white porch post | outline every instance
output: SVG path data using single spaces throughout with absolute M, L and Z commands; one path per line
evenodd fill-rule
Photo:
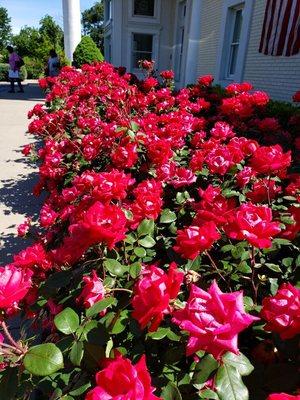
M 202 0 L 192 0 L 190 12 L 190 26 L 188 35 L 186 55 L 185 80 L 184 83 L 186 85 L 191 83 L 195 83 L 197 76 L 197 68 L 198 58 L 200 39 L 201 30 L 200 24 L 202 8 Z
M 76 47 L 81 39 L 81 21 L 80 4 L 80 0 L 62 0 L 63 10 L 63 15 L 64 37 L 64 47 L 66 56 L 69 60 L 73 61 L 73 54 Z

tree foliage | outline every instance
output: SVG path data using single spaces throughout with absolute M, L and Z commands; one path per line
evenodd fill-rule
M 2 50 L 8 45 L 11 38 L 12 33 L 11 30 L 11 19 L 8 15 L 7 9 L 3 7 L 0 7 L 0 50 Z
M 74 62 L 77 67 L 81 67 L 84 64 L 90 64 L 96 61 L 103 61 L 103 56 L 102 54 L 91 37 L 87 36 L 83 36 L 80 43 L 77 46 L 74 52 Z
M 82 12 L 82 20 L 83 30 L 84 34 L 90 36 L 94 41 L 99 48 L 103 51 L 103 33 L 104 11 L 104 6 L 102 1 L 98 1 L 90 8 Z

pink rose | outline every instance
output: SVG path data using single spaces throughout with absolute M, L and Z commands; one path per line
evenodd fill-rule
M 188 331 L 190 336 L 187 346 L 187 356 L 191 355 L 200 350 L 210 353 L 218 360 L 225 352 L 230 351 L 238 355 L 238 333 L 244 330 L 254 321 L 258 319 L 245 312 L 243 302 L 243 292 L 222 293 L 216 282 L 213 282 L 207 292 L 194 285 L 191 285 L 190 295 L 185 308 L 174 313 L 173 322 L 177 324 L 183 330 Z
M 31 286 L 31 279 L 33 272 L 29 270 L 20 269 L 12 265 L 7 265 L 4 267 L 0 267 L 0 309 L 9 310 L 17 307 L 18 302 L 24 298 L 28 291 Z
M 84 287 L 80 295 L 77 299 L 78 302 L 82 302 L 85 308 L 89 308 L 93 306 L 93 305 L 101 300 L 105 297 L 105 290 L 102 281 L 97 275 L 95 270 L 93 270 L 90 276 L 84 276 L 83 279 L 84 283 Z
M 283 283 L 277 292 L 275 296 L 265 297 L 263 300 L 262 305 L 261 316 L 267 323 L 264 328 L 266 330 L 278 333 L 282 339 L 289 339 L 300 333 L 300 290 L 289 283 Z
M 151 378 L 146 365 L 145 356 L 141 357 L 137 364 L 133 365 L 130 360 L 119 355 L 114 359 L 109 359 L 104 362 L 105 368 L 96 374 L 96 387 L 87 393 L 85 400 L 159 400 L 159 398 L 153 394 L 155 389 L 151 386 Z

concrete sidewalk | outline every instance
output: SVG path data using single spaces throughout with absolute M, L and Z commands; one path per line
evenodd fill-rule
M 0 265 L 10 262 L 12 255 L 28 245 L 28 243 L 23 239 L 16 237 L 16 229 L 18 225 L 23 222 L 26 216 L 36 216 L 39 211 L 41 201 L 32 195 L 32 189 L 38 179 L 36 166 L 29 163 L 21 152 L 24 145 L 29 143 L 33 143 L 35 139 L 26 133 L 28 124 L 27 113 L 37 103 L 43 101 L 43 92 L 39 89 L 37 81 L 27 81 L 24 86 L 25 93 L 8 93 L 9 88 L 8 84 L 0 83 Z

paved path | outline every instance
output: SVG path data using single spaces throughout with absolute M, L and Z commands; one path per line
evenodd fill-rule
M 33 187 L 38 180 L 36 166 L 27 162 L 21 151 L 25 144 L 34 142 L 34 139 L 29 135 L 25 133 L 28 125 L 27 112 L 38 102 L 42 101 L 43 95 L 38 86 L 37 81 L 29 81 L 24 85 L 25 93 L 18 93 L 12 94 L 8 93 L 8 85 L 0 83 L 0 266 L 11 260 L 11 255 L 28 245 L 28 243 L 23 239 L 16 237 L 16 229 L 19 223 L 23 222 L 26 216 L 37 215 L 40 207 L 40 201 L 31 194 Z

